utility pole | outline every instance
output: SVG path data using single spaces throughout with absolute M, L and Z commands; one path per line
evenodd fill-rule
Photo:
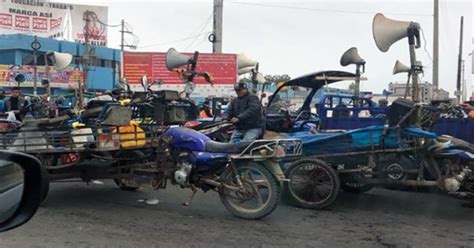
M 79 79 L 79 82 L 78 88 L 79 96 L 79 108 L 82 108 L 83 100 L 83 94 L 87 89 L 87 84 L 89 68 L 91 56 L 90 37 L 90 27 L 92 15 L 92 12 L 88 11 L 86 11 L 83 15 L 83 20 L 85 21 L 85 25 L 83 30 L 84 38 L 84 43 L 85 51 L 83 55 L 80 60 L 81 66 L 82 64 L 83 77 L 83 81 L 81 84 Z
M 463 28 L 464 18 L 465 17 L 461 16 L 460 27 L 460 41 L 459 50 L 458 61 L 457 80 L 456 89 L 457 89 L 455 93 L 456 93 L 458 104 L 462 103 L 461 102 L 461 76 L 462 58 L 462 54 L 463 48 L 462 50 L 463 42 Z
M 213 17 L 214 15 L 213 22 L 213 33 L 214 37 L 213 44 L 213 53 L 222 53 L 222 46 L 223 22 L 223 0 L 214 0 Z
M 461 102 L 459 103 L 464 103 L 462 102 L 466 101 L 466 89 L 465 72 L 465 60 L 462 60 L 461 73 L 461 81 L 462 85 L 461 90 Z
M 434 0 L 434 15 L 433 36 L 433 56 L 432 81 L 433 85 L 436 91 L 439 87 L 439 76 L 438 72 L 439 68 L 439 0 Z
M 125 23 L 123 18 L 121 21 L 121 31 L 120 29 L 121 35 L 121 42 L 120 46 L 121 48 L 121 52 L 125 51 L 124 50 L 125 44 L 125 40 L 124 36 L 125 32 Z

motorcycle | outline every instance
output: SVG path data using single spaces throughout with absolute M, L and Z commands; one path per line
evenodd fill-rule
M 242 142 L 238 144 L 222 143 L 214 141 L 205 135 L 197 131 L 182 127 L 169 128 L 162 136 L 161 141 L 163 146 L 160 150 L 165 151 L 165 155 L 160 157 L 168 161 L 160 161 L 157 170 L 163 176 L 159 181 L 170 179 L 172 183 L 192 190 L 191 200 L 199 187 L 204 192 L 212 190 L 217 192 L 223 205 L 235 216 L 245 219 L 260 219 L 272 213 L 277 206 L 280 199 L 281 189 L 283 182 L 287 181 L 277 162 L 285 157 L 297 156 L 301 154 L 301 141 L 296 139 L 258 140 L 251 142 Z

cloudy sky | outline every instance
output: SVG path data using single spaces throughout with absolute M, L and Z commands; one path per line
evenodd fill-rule
M 417 50 L 418 59 L 426 66 L 423 80 L 431 82 L 432 74 L 432 61 L 433 0 L 369 0 L 269 1 L 224 0 L 224 23 L 223 46 L 224 52 L 233 53 L 243 52 L 260 62 L 260 70 L 266 74 L 287 74 L 294 77 L 314 71 L 330 69 L 339 69 L 353 71 L 352 67 L 346 68 L 339 66 L 339 60 L 344 51 L 353 46 L 358 47 L 360 55 L 367 61 L 365 75 L 369 80 L 362 84 L 362 89 L 380 92 L 392 81 L 405 81 L 406 75 L 395 76 L 390 73 L 397 58 L 408 65 L 409 61 L 408 43 L 406 39 L 394 44 L 386 54 L 378 50 L 372 37 L 372 20 L 376 12 L 380 12 L 393 19 L 419 22 L 424 31 L 426 42 L 422 41 L 422 48 Z M 179 51 L 192 51 L 209 52 L 213 49 L 207 39 L 207 35 L 212 29 L 212 0 L 202 1 L 103 1 L 98 4 L 109 6 L 108 24 L 119 24 L 122 18 L 132 26 L 136 35 L 140 38 L 138 51 L 165 51 L 170 47 L 174 47 Z M 472 23 L 473 0 L 440 0 L 440 87 L 447 89 L 452 93 L 455 89 L 459 36 L 459 23 L 461 15 L 465 17 L 464 52 L 463 56 L 466 60 L 466 80 L 470 86 L 472 80 L 471 67 L 472 35 L 474 31 Z M 109 47 L 118 47 L 121 38 L 117 28 L 109 28 Z M 72 1 L 76 3 L 87 3 L 92 1 Z

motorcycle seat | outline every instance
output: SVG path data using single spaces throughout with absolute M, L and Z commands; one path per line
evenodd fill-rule
M 215 141 L 210 140 L 205 143 L 205 147 L 207 152 L 216 153 L 240 153 L 247 147 L 253 142 L 251 141 L 243 141 L 237 144 L 231 143 L 215 142 L 217 141 Z

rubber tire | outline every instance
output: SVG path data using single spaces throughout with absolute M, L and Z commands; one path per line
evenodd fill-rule
M 367 192 L 373 189 L 374 187 L 374 185 L 368 184 L 363 184 L 362 186 L 358 187 L 351 186 L 346 184 L 347 183 L 341 182 L 341 189 L 346 192 L 355 194 L 359 194 Z
M 134 187 L 128 186 L 124 184 L 119 180 L 121 179 L 113 179 L 115 183 L 121 190 L 128 191 L 132 191 L 132 192 L 137 190 L 140 187 Z
M 252 167 L 257 168 L 267 179 L 269 183 L 272 197 L 269 201 L 268 205 L 262 210 L 258 212 L 254 213 L 250 213 L 242 212 L 234 208 L 229 202 L 226 196 L 222 190 L 219 191 L 219 196 L 222 203 L 230 213 L 239 218 L 250 220 L 257 220 L 267 216 L 271 214 L 275 210 L 279 203 L 281 198 L 281 188 L 274 175 L 264 166 L 258 163 L 252 162 L 251 161 Z M 222 173 L 221 178 L 227 178 L 229 173 L 233 173 L 229 167 Z M 241 165 L 237 164 L 236 169 L 238 170 Z
M 140 188 L 138 187 L 132 186 L 128 186 L 120 181 L 120 179 L 116 178 L 114 179 L 113 179 L 115 183 L 121 190 L 128 191 L 135 191 Z M 145 156 L 143 152 L 141 151 L 135 150 L 131 150 L 129 155 L 132 157 L 136 157 L 141 158 Z
M 293 190 L 291 190 L 291 184 L 287 182 L 287 196 L 289 201 L 288 203 L 295 206 L 309 209 L 318 210 L 330 208 L 336 200 L 340 191 L 341 184 L 338 176 L 334 169 L 325 162 L 321 160 L 317 159 L 303 159 L 294 163 L 286 170 L 285 175 L 291 182 L 291 176 L 294 170 L 301 166 L 311 163 L 317 164 L 321 168 L 326 171 L 333 184 L 333 187 L 331 195 L 328 199 L 322 202 L 317 203 L 313 202 L 304 201 L 300 199 L 295 194 Z
M 397 157 L 397 162 L 400 162 L 400 165 L 403 167 L 404 164 L 410 164 L 412 168 L 403 168 L 406 169 L 416 169 L 416 162 L 412 160 L 406 156 L 402 155 L 403 156 Z M 384 187 L 391 190 L 407 191 L 405 190 L 415 190 L 416 192 L 417 187 L 401 185 L 388 185 Z M 405 175 L 405 180 L 415 180 L 417 179 L 417 175 Z M 393 162 L 389 161 L 382 166 L 382 168 L 384 168 Z

